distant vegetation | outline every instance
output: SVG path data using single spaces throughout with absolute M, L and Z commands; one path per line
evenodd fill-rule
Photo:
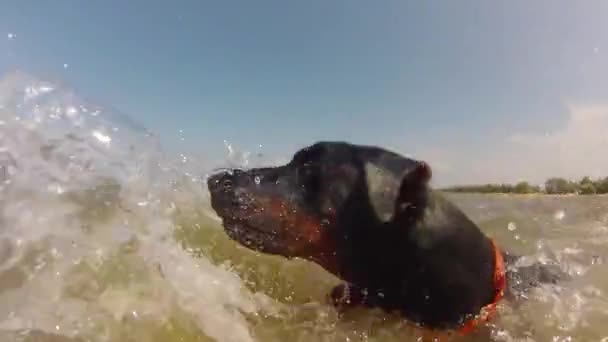
M 584 177 L 578 181 L 572 181 L 562 178 L 555 177 L 546 180 L 543 187 L 530 184 L 524 181 L 516 184 L 494 184 L 472 185 L 467 185 L 450 187 L 442 190 L 449 192 L 470 193 L 484 193 L 539 194 L 604 194 L 608 193 L 608 177 L 601 179 L 593 180 L 588 177 Z

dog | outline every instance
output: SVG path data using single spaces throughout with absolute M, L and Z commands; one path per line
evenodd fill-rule
M 212 207 L 222 220 L 225 231 L 229 237 L 253 250 L 290 258 L 303 258 L 318 264 L 345 282 L 332 290 L 328 298 L 342 312 L 356 306 L 379 308 L 387 312 L 396 312 L 408 321 L 422 328 L 438 331 L 459 331 L 465 335 L 482 322 L 491 319 L 494 307 L 503 297 L 520 293 L 543 282 L 555 283 L 564 275 L 546 266 L 537 264 L 515 270 L 511 268 L 519 258 L 501 250 L 457 207 L 430 186 L 432 171 L 426 162 L 408 158 L 380 147 L 326 141 L 316 143 L 298 151 L 287 164 L 275 167 L 224 170 L 210 176 L 207 181 Z

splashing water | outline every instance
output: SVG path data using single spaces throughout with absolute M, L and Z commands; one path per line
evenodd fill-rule
M 263 255 L 245 249 L 226 237 L 210 210 L 204 182 L 205 171 L 211 166 L 185 154 L 166 156 L 154 135 L 116 112 L 82 100 L 64 85 L 39 80 L 21 72 L 13 72 L 0 80 L 0 304 L 0 339 L 11 341 L 416 341 L 415 333 L 401 320 L 377 311 L 359 311 L 341 318 L 325 302 L 326 293 L 339 281 L 312 263 Z M 559 261 L 567 271 L 577 277 L 571 285 L 537 289 L 522 306 L 501 305 L 501 316 L 489 332 L 495 341 L 565 341 L 571 339 L 599 340 L 608 336 L 602 322 L 608 318 L 606 267 L 608 236 L 608 204 L 604 198 L 590 197 L 583 202 L 575 197 L 526 199 L 458 195 L 453 198 L 490 235 L 513 252 L 531 256 L 531 260 Z M 229 167 L 268 163 L 266 155 L 251 162 L 250 156 L 226 143 L 229 154 L 224 166 Z M 568 209 L 568 215 L 555 220 L 555 211 Z M 488 341 L 487 333 L 466 340 Z
M 244 315 L 263 309 L 258 295 L 247 291 L 236 274 L 203 258 L 194 258 L 173 239 L 175 229 L 174 216 L 179 202 L 201 203 L 203 197 L 200 179 L 185 176 L 163 164 L 156 139 L 118 116 L 80 100 L 70 91 L 17 72 L 5 77 L 0 85 L 0 156 L 2 183 L 0 187 L 0 302 L 0 329 L 7 333 L 35 332 L 103 341 L 119 341 L 131 334 L 146 334 L 144 327 L 169 335 L 176 329 L 223 341 L 253 341 Z M 141 335 L 136 340 L 154 340 L 151 332 L 148 337 Z M 175 323 L 180 314 L 188 319 Z

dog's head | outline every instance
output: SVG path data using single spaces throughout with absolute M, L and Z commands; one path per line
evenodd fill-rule
M 316 261 L 331 271 L 337 267 L 336 252 L 342 250 L 351 235 L 359 231 L 400 221 L 414 220 L 423 212 L 428 192 L 428 182 L 432 173 L 426 163 L 406 158 L 380 148 L 337 142 L 319 142 L 297 152 L 289 163 L 283 166 L 242 170 L 231 170 L 218 173 L 208 178 L 212 207 L 223 220 L 223 224 L 228 235 L 245 246 L 265 253 L 278 254 L 287 257 L 301 257 Z

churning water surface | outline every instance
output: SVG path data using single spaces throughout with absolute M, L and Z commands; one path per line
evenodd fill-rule
M 339 281 L 314 264 L 253 253 L 228 239 L 210 211 L 204 182 L 205 170 L 218 165 L 199 165 L 184 156 L 176 157 L 163 153 L 155 137 L 123 116 L 78 98 L 70 89 L 14 71 L 0 81 L 0 341 L 416 341 L 416 334 L 397 318 L 375 311 L 358 311 L 341 318 L 324 302 L 326 293 Z M 501 303 L 499 319 L 468 341 L 608 341 L 608 266 L 608 197 L 582 197 L 449 195 L 477 223 L 504 248 L 543 262 L 557 262 L 575 278 L 567 283 L 539 288 L 518 304 Z

